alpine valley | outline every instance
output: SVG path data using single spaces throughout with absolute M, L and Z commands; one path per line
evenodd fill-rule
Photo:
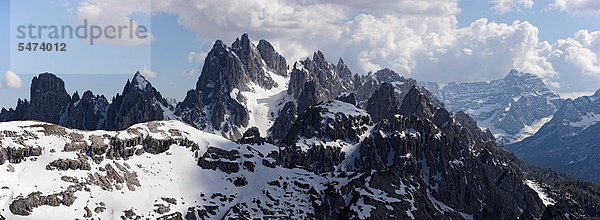
M 330 63 L 320 51 L 315 52 L 312 58 L 290 63 L 266 40 L 252 42 L 245 33 L 230 46 L 218 39 L 207 56 L 195 87 L 189 90 L 184 100 L 175 104 L 164 96 L 138 71 L 111 100 L 90 91 L 69 95 L 62 80 L 54 74 L 44 72 L 32 80 L 29 100 L 19 100 L 15 108 L 0 110 L 0 219 L 347 219 L 565 219 L 598 218 L 600 214 L 600 187 L 556 171 L 537 167 L 519 159 L 498 143 L 515 143 L 507 147 L 524 159 L 538 165 L 562 170 L 588 180 L 598 181 L 598 166 L 599 92 L 594 96 L 563 100 L 534 75 L 513 70 L 505 78 L 489 82 L 453 83 L 443 86 L 403 77 L 388 68 L 365 74 L 353 73 L 340 57 L 337 64 Z M 560 147 L 547 148 L 555 139 L 559 139 Z

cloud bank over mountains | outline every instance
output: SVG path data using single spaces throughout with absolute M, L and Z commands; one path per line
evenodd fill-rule
M 536 74 L 559 92 L 581 92 L 574 88 L 592 90 L 600 84 L 600 31 L 580 30 L 571 37 L 551 43 L 539 40 L 537 27 L 526 21 L 517 20 L 509 24 L 498 23 L 482 17 L 465 27 L 458 27 L 457 16 L 461 11 L 458 2 L 442 0 L 426 1 L 405 0 L 397 1 L 388 0 L 371 3 L 356 0 L 348 1 L 265 0 L 259 1 L 153 0 L 151 6 L 153 13 L 165 13 L 177 15 L 179 24 L 196 32 L 203 41 L 213 41 L 218 38 L 231 43 L 241 32 L 271 41 L 282 54 L 292 60 L 304 59 L 317 50 L 322 50 L 332 59 L 343 57 L 353 71 L 366 72 L 388 67 L 408 76 L 421 80 L 440 81 L 438 82 L 488 80 L 500 77 L 513 68 Z M 137 12 L 137 6 L 146 4 L 144 0 L 125 1 L 109 0 L 92 0 L 81 4 L 78 10 L 78 17 L 91 16 L 98 19 L 106 17 L 117 21 Z M 559 10 L 571 14 L 591 14 L 600 15 L 600 4 L 593 1 L 578 1 L 556 0 L 552 2 L 539 2 L 548 5 L 549 10 Z M 532 9 L 533 0 L 495 0 L 490 2 L 490 8 L 497 13 Z M 207 51 L 197 51 L 199 55 Z

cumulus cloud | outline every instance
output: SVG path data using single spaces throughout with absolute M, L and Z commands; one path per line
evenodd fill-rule
M 140 72 L 144 77 L 149 78 L 155 78 L 157 77 L 157 73 L 152 71 L 150 68 L 146 67 L 144 67 Z
M 200 71 L 194 68 L 190 68 L 192 69 L 186 69 L 183 73 L 184 76 L 198 76 L 200 73 Z
M 194 52 L 196 51 L 192 51 L 188 53 L 188 57 L 187 58 L 189 63 L 195 63 L 202 62 L 207 55 L 209 53 L 205 52 L 201 53 Z
M 196 32 L 203 41 L 212 42 L 218 39 L 231 43 L 243 33 L 248 33 L 253 40 L 267 39 L 291 62 L 311 56 L 313 51 L 322 50 L 330 61 L 342 57 L 354 72 L 364 73 L 386 67 L 393 69 L 401 74 L 421 80 L 445 82 L 457 81 L 492 80 L 503 76 L 512 68 L 537 74 L 549 85 L 565 91 L 589 89 L 600 85 L 599 72 L 600 32 L 581 31 L 566 39 L 562 39 L 552 44 L 539 40 L 537 27 L 526 21 L 516 21 L 506 24 L 480 19 L 466 27 L 458 28 L 457 15 L 461 11 L 456 0 L 437 0 L 427 1 L 405 0 L 387 0 L 366 3 L 358 0 L 332 0 L 326 1 L 280 0 L 249 1 L 243 0 L 218 1 L 194 0 L 156 0 L 152 2 L 153 12 L 164 12 L 178 16 L 179 24 Z M 533 0 L 493 0 L 493 8 L 497 13 L 532 8 Z M 113 6 L 125 5 L 118 14 L 129 14 L 135 11 L 129 4 L 120 1 Z M 192 62 L 207 51 L 189 53 L 187 59 Z M 197 74 L 197 70 L 185 70 L 184 75 Z M 562 0 L 556 0 L 555 7 L 562 7 Z M 595 3 L 588 3 L 587 7 L 594 8 Z
M 525 8 L 529 9 L 533 7 L 535 1 L 531 0 L 493 0 L 489 2 L 493 5 L 492 9 L 498 14 L 502 14 L 513 11 L 519 11 Z
M 560 93 L 561 98 L 565 98 L 575 99 L 582 96 L 590 96 L 594 94 L 594 92 L 572 92 L 570 93 Z
M 5 72 L 4 83 L 2 84 L 0 84 L 0 88 L 4 87 L 11 88 L 21 88 L 22 86 L 22 79 L 15 73 L 9 70 Z
M 600 16 L 600 1 L 594 0 L 555 0 L 551 5 L 551 7 L 559 9 L 561 11 L 576 15 L 595 15 Z
M 89 26 L 95 25 L 101 27 L 103 31 L 110 26 L 114 27 L 114 34 L 115 38 L 108 38 L 103 34 L 96 41 L 104 43 L 122 46 L 134 46 L 151 43 L 155 36 L 151 34 L 150 24 L 142 24 L 137 20 L 131 19 L 132 13 L 145 14 L 148 18 L 151 14 L 151 1 L 145 0 L 130 0 L 126 1 L 116 0 L 87 0 L 80 3 L 76 11 L 76 16 L 80 26 L 83 24 L 84 20 L 87 20 Z M 143 39 L 138 38 L 134 33 L 131 37 L 130 30 L 131 27 L 138 27 L 138 25 L 142 25 L 149 30 L 147 30 L 147 37 Z M 119 26 L 127 26 L 127 29 L 123 29 L 121 32 L 121 37 L 119 37 Z

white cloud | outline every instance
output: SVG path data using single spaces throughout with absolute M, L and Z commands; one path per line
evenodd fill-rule
M 594 94 L 594 92 L 572 92 L 570 93 L 560 93 L 561 98 L 568 98 L 575 99 L 582 96 L 590 96 Z
M 152 71 L 152 70 L 147 67 L 144 67 L 140 72 L 144 77 L 149 78 L 155 78 L 157 77 L 157 73 Z
M 524 8 L 528 9 L 532 8 L 534 4 L 534 0 L 491 0 L 490 3 L 494 5 L 492 8 L 497 14 L 502 14 L 513 11 L 519 11 L 523 9 Z
M 551 8 L 557 8 L 561 11 L 576 15 L 596 15 L 600 16 L 600 1 L 596 0 L 555 0 L 553 4 L 551 4 Z
M 192 51 L 188 53 L 188 57 L 187 58 L 189 63 L 197 63 L 202 62 L 205 58 L 207 56 L 208 52 L 196 53 L 198 52 Z
M 22 79 L 15 73 L 9 70 L 5 72 L 4 84 L 0 84 L 0 89 L 1 87 L 14 88 L 21 88 L 22 86 Z
M 192 69 L 188 69 L 183 72 L 183 75 L 186 76 L 198 76 L 200 73 L 201 72 L 194 68 L 190 68 Z
M 151 27 L 149 23 L 141 23 L 137 20 L 131 19 L 132 14 L 136 13 L 145 15 L 150 21 L 151 7 L 151 1 L 145 0 L 130 0 L 126 1 L 116 0 L 88 0 L 80 2 L 76 11 L 78 25 L 83 25 L 84 20 L 86 20 L 90 33 L 92 24 L 101 27 L 103 32 L 110 26 L 114 27 L 113 31 L 115 38 L 107 38 L 105 34 L 100 35 L 100 39 L 95 39 L 94 43 L 99 42 L 122 46 L 134 46 L 151 43 L 155 36 L 151 34 Z M 135 33 L 131 34 L 130 31 L 131 27 L 137 28 L 139 25 L 143 25 L 147 30 L 147 37 L 144 39 L 138 38 Z M 128 28 L 120 30 L 119 26 L 125 26 Z M 92 37 L 88 35 L 88 41 Z M 122 34 L 119 38 L 119 32 Z
M 289 63 L 311 56 L 313 51 L 322 50 L 331 62 L 342 56 L 354 72 L 362 73 L 388 67 L 404 75 L 421 80 L 433 80 L 445 83 L 452 81 L 492 80 L 504 76 L 512 68 L 537 74 L 549 85 L 561 92 L 581 91 L 600 86 L 600 58 L 597 53 L 600 49 L 600 32 L 580 31 L 571 38 L 559 40 L 555 43 L 540 42 L 537 27 L 526 21 L 516 21 L 506 24 L 480 19 L 466 27 L 458 28 L 457 16 L 460 11 L 457 0 L 418 1 L 414 0 L 365 2 L 357 0 L 308 1 L 304 0 L 273 0 L 251 1 L 242 0 L 220 1 L 192 0 L 154 0 L 152 6 L 154 12 L 166 12 L 177 16 L 179 24 L 196 32 L 202 40 L 211 43 L 218 39 L 231 43 L 243 33 L 249 33 L 252 40 L 267 39 L 287 58 Z M 497 13 L 533 8 L 533 0 L 497 0 L 492 2 Z M 131 3 L 119 1 L 110 6 L 121 15 L 129 13 L 132 9 Z M 192 62 L 203 54 L 191 51 L 186 58 Z M 184 75 L 199 74 L 196 69 L 185 70 Z M 125 5 L 122 10 L 119 5 Z

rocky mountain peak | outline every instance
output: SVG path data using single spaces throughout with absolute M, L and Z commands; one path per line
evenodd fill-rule
M 80 97 L 77 91 L 74 91 L 76 92 L 72 95 L 71 100 L 71 102 L 76 102 L 80 100 Z
M 350 78 L 352 77 L 352 73 L 341 57 L 340 57 L 336 66 L 338 73 L 341 78 Z M 352 80 L 348 81 L 353 84 L 354 84 Z
M 511 69 L 507 75 L 520 75 L 523 73 L 515 69 Z
M 41 73 L 38 77 L 34 77 L 30 89 L 30 106 L 24 116 L 24 119 L 30 120 L 28 119 L 45 121 L 58 124 L 60 117 L 60 113 L 63 108 L 70 100 L 71 96 L 65 91 L 64 81 L 53 74 L 49 73 Z
M 94 97 L 94 95 L 92 91 L 88 90 L 86 90 L 83 95 L 81 99 L 89 99 Z M 100 96 L 103 97 L 105 96 Z
M 380 70 L 379 70 L 373 74 L 379 82 L 390 82 L 401 81 L 405 81 L 406 79 L 398 73 L 388 68 L 384 68 Z
M 366 111 L 371 115 L 373 120 L 377 122 L 389 117 L 399 112 L 400 108 L 400 103 L 396 97 L 394 88 L 392 84 L 385 82 L 380 85 L 380 86 L 372 95 L 367 102 Z
M 592 97 L 594 101 L 600 99 L 600 89 L 596 91 L 591 97 Z
M 313 63 L 314 63 L 319 67 L 327 67 L 329 64 L 326 59 L 323 53 L 319 50 L 313 53 Z
M 235 49 L 249 50 L 250 48 L 250 41 L 247 33 L 243 33 L 245 34 L 242 34 L 241 39 L 240 38 L 236 38 L 236 41 L 233 43 L 232 48 Z
M 127 81 L 122 94 L 118 94 L 114 97 L 112 102 L 106 112 L 106 119 L 102 129 L 113 130 L 117 130 L 124 129 L 133 124 L 137 123 L 164 119 L 164 107 L 168 106 L 167 102 L 162 96 L 139 71 L 134 74 L 132 79 Z
M 429 99 L 426 95 L 422 93 L 418 87 L 413 86 L 408 92 L 404 98 L 401 105 L 400 110 L 401 114 L 408 116 L 415 115 L 422 117 L 429 118 L 434 114 L 435 108 L 431 103 Z
M 77 90 L 68 105 L 65 108 L 62 113 L 61 118 L 60 125 L 72 128 L 87 130 L 94 130 L 102 128 L 106 117 L 106 112 L 109 108 L 109 104 L 107 100 L 104 96 L 94 96 L 93 92 L 87 89 L 83 94 L 80 99 Z
M 262 58 L 270 69 L 274 70 L 277 74 L 282 76 L 286 76 L 288 75 L 287 68 L 288 70 L 286 59 L 278 53 L 276 52 L 274 48 L 268 41 L 264 40 L 260 40 L 258 46 L 257 44 L 257 48 L 260 53 Z
M 552 114 L 561 106 L 563 100 L 554 92 L 550 90 L 538 76 L 512 69 L 502 78 L 487 82 L 483 81 L 478 82 L 450 83 L 439 89 L 439 85 L 432 83 L 420 84 L 435 92 L 436 97 L 443 101 L 448 111 L 463 111 L 468 113 L 479 122 L 479 126 L 490 129 L 501 143 L 513 143 L 531 135 L 551 118 Z
M 292 71 L 290 75 L 290 80 L 288 88 L 288 94 L 292 95 L 299 100 L 298 107 L 298 111 L 301 112 L 309 106 L 323 101 L 335 99 L 339 95 L 345 92 L 350 92 L 354 90 L 354 80 L 351 73 L 343 63 L 339 63 L 339 67 L 326 61 L 324 54 L 320 51 L 314 52 L 312 60 L 308 59 L 295 63 Z M 305 100 L 303 97 L 310 98 Z
M 18 120 L 22 120 L 24 115 L 27 110 L 29 106 L 29 103 L 27 99 L 23 100 L 19 98 L 17 102 L 17 107 L 16 105 L 15 109 L 11 108 L 7 109 L 3 108 L 0 111 L 0 122 L 11 121 Z
M 237 56 L 244 65 L 247 74 L 250 80 L 255 83 L 266 89 L 271 89 L 278 86 L 270 76 L 266 69 L 265 62 L 263 62 L 262 57 L 260 53 L 254 44 L 249 40 L 248 36 L 249 35 L 245 33 L 233 43 L 231 49 L 234 53 L 234 56 Z
M 227 45 L 221 40 L 216 40 L 214 44 L 213 45 L 213 50 L 221 48 L 224 49 L 228 48 L 227 47 Z
M 134 74 L 134 76 L 131 82 L 131 88 L 136 88 L 144 91 L 149 84 L 151 88 L 150 82 L 138 71 Z
M 597 135 L 600 131 L 600 110 L 599 93 L 597 92 L 592 96 L 584 96 L 573 99 L 566 99 L 553 115 L 551 119 L 540 128 L 535 134 L 520 141 L 506 146 L 522 159 L 542 167 L 546 167 L 569 173 L 574 176 L 581 179 L 600 183 L 599 169 L 595 165 L 599 163 L 600 159 L 594 155 L 596 151 L 591 149 L 598 149 L 600 146 Z
M 242 132 L 248 124 L 250 119 L 249 111 L 246 106 L 248 98 L 241 93 L 260 88 L 253 86 L 258 86 L 262 89 L 271 90 L 280 86 L 271 77 L 272 73 L 283 75 L 287 74 L 287 65 L 284 58 L 275 51 L 271 44 L 266 41 L 261 41 L 258 49 L 251 41 L 246 33 L 239 38 L 228 48 L 222 41 L 217 41 L 207 56 L 195 90 L 189 91 L 183 102 L 179 104 L 175 113 L 185 121 L 199 128 L 218 132 L 229 138 L 236 140 L 242 137 Z

